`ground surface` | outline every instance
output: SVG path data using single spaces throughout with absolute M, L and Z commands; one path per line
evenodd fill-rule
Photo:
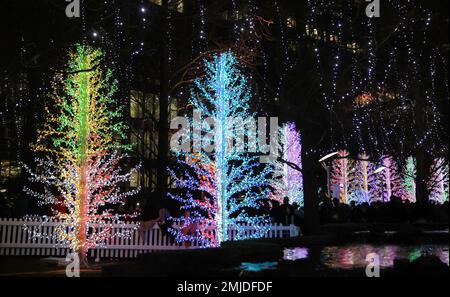
M 40 257 L 0 257 L 0 277 L 66 277 L 65 267 L 46 263 Z M 104 261 L 101 263 L 96 263 L 90 264 L 88 268 L 81 269 L 80 274 L 83 277 L 97 277 L 102 275 L 102 269 L 105 267 L 117 264 L 117 261 Z
M 267 277 L 298 276 L 354 276 L 365 277 L 365 270 L 358 267 L 351 269 L 338 269 L 317 265 L 322 260 L 324 247 L 345 245 L 358 240 L 364 243 L 379 244 L 385 246 L 393 244 L 398 245 L 421 246 L 429 244 L 438 245 L 449 244 L 448 226 L 379 225 L 373 226 L 351 225 L 329 225 L 324 228 L 320 234 L 287 239 L 267 239 L 230 243 L 219 249 L 188 250 L 150 253 L 131 260 L 103 260 L 98 264 L 92 259 L 88 268 L 81 270 L 81 277 L 122 276 L 206 276 L 229 277 L 263 276 Z M 0 257 L 0 277 L 66 277 L 65 266 L 59 266 L 55 263 L 50 264 L 37 257 L 22 257 Z M 449 271 L 448 266 L 442 266 L 438 259 L 426 259 L 420 265 L 413 266 L 407 261 L 398 261 L 395 266 L 384 270 L 384 276 L 408 276 L 412 270 L 423 271 L 427 270 L 433 276 L 448 276 Z M 310 254 L 308 258 L 295 261 L 283 261 L 283 250 L 290 247 L 309 247 Z M 243 262 L 267 265 L 271 263 L 277 263 L 275 268 L 250 270 L 240 269 Z M 350 260 L 354 261 L 347 251 L 343 256 L 345 261 Z M 431 230 L 441 230 L 437 233 L 429 232 Z M 386 234 L 386 230 L 395 230 L 395 232 L 390 231 Z

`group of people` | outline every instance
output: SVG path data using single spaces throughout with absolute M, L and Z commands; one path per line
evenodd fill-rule
M 393 196 L 389 202 L 383 202 L 377 201 L 370 203 L 365 203 L 357 204 L 353 201 L 348 204 L 342 202 L 336 198 L 332 199 L 322 193 L 319 197 L 319 211 L 321 224 L 345 223 L 368 223 L 372 222 L 395 223 L 410 223 L 425 222 L 448 223 L 449 219 L 449 203 L 448 201 L 441 205 L 431 201 L 426 204 L 411 203 L 409 200 L 403 201 L 401 198 Z M 296 203 L 290 203 L 288 197 L 285 197 L 281 203 L 275 200 L 265 201 L 261 208 L 248 210 L 249 215 L 264 215 L 269 217 L 273 223 L 285 225 L 293 224 L 302 227 L 304 219 L 304 209 Z M 171 225 L 169 217 L 171 213 L 176 211 L 171 209 L 167 203 L 150 203 L 143 208 L 139 219 L 143 224 L 143 229 L 148 229 L 157 224 L 167 235 L 167 230 Z M 190 216 L 188 211 L 181 216 Z M 185 231 L 189 233 L 190 229 Z
M 288 196 L 283 199 L 283 203 L 279 203 L 278 201 L 271 201 L 272 206 L 269 214 L 272 220 L 272 222 L 285 225 L 294 224 L 300 226 L 304 218 L 304 214 L 303 209 L 298 204 L 294 202 L 295 203 L 290 204 Z
M 431 200 L 425 204 L 413 203 L 408 200 L 403 201 L 400 197 L 392 196 L 389 202 L 375 201 L 371 203 L 366 203 L 356 204 L 355 200 L 347 204 L 336 198 L 333 199 L 322 193 L 318 197 L 320 220 L 320 224 L 347 223 L 368 223 L 372 222 L 393 223 L 419 223 L 423 222 L 444 223 L 449 223 L 449 201 L 439 204 Z M 266 202 L 258 214 L 265 214 L 270 216 L 273 223 L 277 223 L 285 225 L 293 224 L 298 226 L 302 226 L 304 219 L 304 208 L 296 203 L 289 203 L 289 198 L 286 196 L 281 204 L 277 201 Z
M 448 201 L 441 205 L 431 201 L 425 204 L 412 203 L 408 200 L 403 201 L 400 197 L 392 196 L 389 202 L 375 201 L 371 203 L 366 203 L 357 204 L 353 201 L 346 205 L 336 198 L 332 199 L 325 197 L 320 203 L 320 218 L 322 224 L 333 223 L 347 223 L 351 222 L 358 223 L 378 222 L 389 223 L 416 223 L 425 222 L 448 223 L 449 219 L 449 206 Z

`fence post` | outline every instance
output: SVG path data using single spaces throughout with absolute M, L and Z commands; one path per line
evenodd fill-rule
M 53 245 L 58 249 L 63 249 L 55 246 L 59 244 L 59 239 L 52 236 L 58 223 L 57 221 L 51 218 L 46 221 L 42 218 L 35 218 L 21 220 L 2 218 L 0 220 L 0 254 L 10 254 L 10 251 L 16 249 L 14 254 L 33 255 L 37 254 L 44 256 L 55 254 L 53 250 L 49 245 Z M 177 244 L 171 244 L 169 238 L 163 235 L 159 228 L 155 225 L 150 230 L 143 230 L 141 235 L 138 226 L 129 222 L 125 225 L 119 225 L 116 221 L 112 225 L 112 232 L 117 231 L 125 233 L 126 229 L 135 229 L 132 235 L 131 239 L 115 237 L 106 241 L 107 249 L 94 248 L 92 255 L 97 261 L 104 257 L 132 257 L 144 251 L 172 249 L 176 249 Z M 293 224 L 286 226 L 282 224 L 269 224 L 267 232 L 264 237 L 275 238 L 279 238 L 283 237 L 288 233 L 291 238 L 300 235 L 300 229 Z M 243 234 L 252 237 L 255 233 L 257 228 L 262 226 L 253 226 L 249 224 L 243 224 L 242 227 Z M 30 230 L 44 233 L 49 238 L 32 238 L 28 235 Z M 229 227 L 227 231 L 229 235 L 229 240 L 236 240 L 237 230 L 236 228 Z M 24 225 L 28 225 L 29 231 L 22 230 Z M 201 244 L 194 243 L 192 247 L 201 247 Z M 102 231 L 100 226 L 95 226 L 98 232 Z M 214 235 L 214 230 L 208 230 L 208 233 Z M 57 251 L 57 255 L 64 254 Z
M 290 227 L 290 237 L 297 237 L 299 234 L 299 228 L 293 224 L 291 224 Z

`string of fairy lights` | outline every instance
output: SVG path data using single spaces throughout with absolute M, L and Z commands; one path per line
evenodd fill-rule
M 286 70 L 289 64 L 288 63 L 288 59 L 289 59 L 287 42 L 286 42 L 284 29 L 284 23 L 282 19 L 280 7 L 277 0 L 274 3 L 278 19 L 279 24 L 280 36 L 281 40 L 280 40 L 282 52 L 282 56 L 281 69 L 279 79 L 276 88 L 274 101 L 278 101 L 281 94 L 286 73 Z
M 312 34 L 306 35 L 300 27 L 297 36 L 292 37 L 287 33 L 285 12 L 277 1 L 273 2 L 275 25 L 273 29 L 279 36 L 278 43 L 281 50 L 278 78 L 271 92 L 265 83 L 260 95 L 262 101 L 278 100 L 283 97 L 287 76 L 296 63 L 289 51 L 290 42 L 307 42 L 308 36 L 319 37 L 308 41 L 312 46 L 320 96 L 329 112 L 330 143 L 314 149 L 310 152 L 318 155 L 350 145 L 356 141 L 360 151 L 380 155 L 399 150 L 398 162 L 405 162 L 416 147 L 424 147 L 430 155 L 437 157 L 445 155 L 449 146 L 442 142 L 442 120 L 440 101 L 448 100 L 448 80 L 441 77 L 448 77 L 447 68 L 440 66 L 446 63 L 439 50 L 434 49 L 429 53 L 423 50 L 430 41 L 429 35 L 433 21 L 432 13 L 424 9 L 422 20 L 409 17 L 415 1 L 388 1 L 398 17 L 397 25 L 393 29 L 390 45 L 386 46 L 387 60 L 382 54 L 377 43 L 377 25 L 375 19 L 363 18 L 361 24 L 354 23 L 349 16 L 353 15 L 356 9 L 350 0 L 338 7 L 334 1 L 312 1 L 307 2 L 309 11 L 305 22 Z M 105 49 L 109 65 L 118 75 L 121 81 L 126 85 L 133 80 L 133 61 L 152 46 L 146 44 L 146 35 L 156 27 L 152 22 L 154 2 L 140 1 L 135 8 L 139 33 L 132 37 L 127 30 L 130 20 L 123 18 L 126 14 L 118 0 L 104 0 L 100 12 L 100 22 L 93 19 L 83 0 L 81 7 L 81 23 L 84 39 Z M 263 80 L 267 80 L 271 71 L 270 56 L 263 43 L 256 35 L 257 25 L 254 17 L 259 13 L 260 1 L 248 0 L 244 1 L 230 0 L 233 42 L 237 45 L 242 35 L 252 36 L 250 51 L 258 51 L 260 55 Z M 208 47 L 209 14 L 214 13 L 210 3 L 204 0 L 195 0 L 198 18 L 192 18 L 192 28 L 197 32 L 191 43 L 192 58 L 203 53 Z M 412 82 L 430 79 L 430 89 L 426 91 L 427 123 L 424 135 L 415 135 L 414 117 L 405 116 L 413 112 L 411 93 Z M 5 106 L 3 114 L 13 110 L 18 136 L 24 131 L 21 111 L 28 96 L 24 88 L 19 96 L 15 107 Z M 168 21 L 169 65 L 175 66 L 174 54 L 176 45 L 173 41 L 176 26 L 174 9 L 168 9 Z M 352 106 L 352 129 L 348 130 L 343 128 L 341 108 L 350 101 Z M 344 70 L 344 61 L 349 58 L 351 63 L 350 87 L 342 88 L 340 77 Z M 394 97 L 398 102 L 398 112 L 386 115 L 382 106 L 387 103 L 387 95 Z M 321 27 L 321 18 L 327 14 L 331 14 L 331 23 L 326 42 Z M 359 44 L 355 32 L 362 26 L 368 37 Z M 447 99 L 438 98 L 438 90 L 443 83 L 447 87 L 444 95 Z M 49 88 L 42 86 L 36 96 L 44 97 Z M 356 44 L 358 48 L 351 48 L 349 56 L 344 44 Z M 121 104 L 128 105 L 126 96 L 120 96 Z M 425 66 L 430 77 L 421 77 Z M 323 47 L 324 42 L 331 48 L 329 54 Z M 114 25 L 110 31 L 107 24 L 111 19 Z M 406 65 L 412 71 L 400 71 Z M 356 102 L 355 98 L 369 101 Z M 416 32 L 410 28 L 422 28 Z M 395 94 L 387 94 L 394 89 Z M 39 110 L 34 117 L 39 118 Z M 330 33 L 334 40 L 329 41 Z M 363 50 L 365 57 L 361 57 Z
M 428 64 L 418 62 L 423 59 L 425 54 L 413 45 L 419 41 L 423 44 L 427 44 L 427 37 L 432 18 L 430 12 L 425 12 L 425 29 L 420 33 L 415 35 L 410 28 L 420 26 L 419 22 L 411 19 L 408 14 L 412 8 L 411 4 L 405 5 L 392 2 L 399 15 L 399 24 L 392 34 L 394 46 L 390 53 L 387 65 L 377 63 L 379 50 L 375 38 L 375 29 L 374 20 L 370 18 L 365 18 L 367 37 L 367 57 L 366 72 L 364 76 L 359 70 L 357 54 L 352 56 L 353 72 L 351 78 L 351 88 L 347 91 L 341 91 L 342 95 L 337 94 L 336 77 L 340 76 L 339 69 L 339 63 L 331 63 L 330 69 L 331 79 L 327 79 L 325 64 L 320 50 L 317 45 L 313 48 L 316 58 L 316 67 L 319 78 L 318 84 L 322 91 L 322 97 L 328 109 L 335 113 L 339 106 L 346 102 L 341 99 L 346 98 L 352 100 L 362 95 L 363 99 L 380 101 L 379 97 L 383 92 L 385 96 L 389 86 L 393 86 L 394 82 L 388 82 L 388 76 L 392 77 L 397 76 L 400 83 L 401 91 L 399 95 L 402 110 L 406 111 L 411 101 L 409 94 L 411 82 L 417 81 L 420 66 Z M 395 128 L 399 126 L 405 135 L 400 137 L 402 150 L 407 150 L 408 144 L 406 140 L 410 131 L 414 131 L 411 121 L 407 122 L 403 115 L 382 119 L 382 112 L 372 113 L 379 105 L 361 107 L 361 102 L 354 102 L 353 124 L 354 128 L 350 135 L 352 139 L 357 139 L 361 151 L 376 151 L 390 149 L 387 138 L 398 138 L 399 130 Z M 333 35 L 338 35 L 337 40 L 341 39 L 341 34 L 342 23 L 346 23 L 350 38 L 346 44 L 354 44 L 355 40 L 351 21 L 339 20 L 340 16 L 348 16 L 344 10 L 342 13 L 333 11 Z M 324 14 L 325 7 L 336 7 L 317 1 L 310 1 L 310 17 L 306 24 L 311 31 L 317 28 L 317 20 L 320 14 Z M 400 46 L 406 47 L 406 56 L 408 60 L 406 64 L 410 66 L 411 70 L 398 73 L 399 68 L 395 65 L 398 61 L 397 56 L 402 54 Z M 334 46 L 331 50 L 333 58 L 338 61 L 344 59 L 340 50 L 341 46 Z M 346 138 L 339 138 L 342 143 L 336 143 L 339 139 L 332 139 L 331 147 L 337 145 L 343 147 L 348 145 Z M 334 129 L 339 125 L 338 120 L 330 116 L 330 126 Z M 377 81 L 378 72 L 384 72 L 384 79 Z M 418 146 L 422 145 L 423 137 L 417 136 Z M 375 113 L 381 118 L 379 122 L 374 117 Z M 433 106 L 431 102 L 433 100 L 430 96 L 427 101 Z M 348 4 L 347 11 L 352 9 L 352 5 Z M 320 36 L 320 31 L 312 33 Z M 436 109 L 432 114 L 437 115 Z M 330 137 L 339 132 L 335 131 Z M 404 128 L 410 125 L 411 129 Z M 407 152 L 401 154 L 407 155 Z M 383 133 L 379 133 L 380 129 Z
M 200 242 L 207 247 L 220 247 L 222 242 L 230 240 L 231 235 L 236 239 L 263 237 L 267 230 L 268 217 L 261 215 L 249 215 L 250 209 L 258 209 L 262 207 L 261 201 L 268 198 L 268 190 L 257 190 L 265 187 L 270 183 L 269 176 L 271 172 L 271 167 L 257 162 L 258 157 L 251 155 L 245 150 L 243 141 L 230 150 L 227 145 L 236 138 L 235 130 L 239 128 L 246 136 L 252 116 L 248 103 L 251 97 L 251 89 L 247 84 L 247 79 L 238 68 L 238 61 L 232 52 L 227 52 L 214 56 L 212 60 L 205 62 L 205 66 L 208 70 L 206 77 L 196 79 L 195 88 L 190 99 L 193 108 L 201 113 L 204 117 L 208 116 L 212 118 L 215 132 L 211 134 L 211 127 L 207 127 L 202 121 L 192 123 L 193 133 L 190 128 L 183 132 L 183 142 L 192 140 L 205 145 L 205 140 L 201 141 L 202 135 L 211 135 L 214 145 L 214 154 L 208 154 L 204 149 L 192 152 L 180 150 L 176 151 L 179 163 L 189 168 L 180 171 L 170 170 L 178 188 L 183 189 L 188 193 L 169 193 L 169 197 L 180 202 L 185 213 L 179 219 L 182 223 L 181 228 L 169 228 L 171 232 L 179 242 Z M 245 231 L 245 226 L 252 226 L 254 232 Z M 242 123 L 237 123 L 231 119 L 242 119 Z M 208 235 L 208 230 L 214 230 L 213 236 Z M 197 191 L 203 192 L 205 196 L 198 196 Z M 262 170 L 254 170 L 260 166 Z
M 124 224 L 124 220 L 136 217 L 135 213 L 121 214 L 113 210 L 114 205 L 124 205 L 126 199 L 137 194 L 141 190 L 138 188 L 123 192 L 120 185 L 129 182 L 132 174 L 137 168 L 123 172 L 120 166 L 121 160 L 128 157 L 124 152 L 131 150 L 129 145 L 124 145 L 120 142 L 126 137 L 126 126 L 121 120 L 121 108 L 116 106 L 113 96 L 118 89 L 113 73 L 109 68 L 93 67 L 103 59 L 103 51 L 83 45 L 77 45 L 75 50 L 69 53 L 67 65 L 68 74 L 58 76 L 53 87 L 52 102 L 46 108 L 46 122 L 39 128 L 37 141 L 31 145 L 34 153 L 45 155 L 45 158 L 35 158 L 36 170 L 31 169 L 24 163 L 24 167 L 30 177 L 30 184 L 43 184 L 43 193 L 28 186 L 24 186 L 25 193 L 36 198 L 43 205 L 50 205 L 52 209 L 52 216 L 59 221 L 53 234 L 46 235 L 39 232 L 41 226 L 25 226 L 33 238 L 40 237 L 54 238 L 86 260 L 88 249 L 105 245 L 110 238 L 117 237 L 129 238 L 132 232 L 113 229 L 112 224 Z M 88 72 L 79 70 L 94 69 Z M 61 210 L 54 206 L 63 206 Z
M 441 139 L 444 132 L 439 100 L 448 100 L 448 81 L 444 79 L 447 97 L 442 99 L 438 93 L 441 74 L 448 75 L 440 66 L 445 60 L 437 49 L 427 51 L 432 20 L 431 12 L 425 11 L 422 21 L 409 17 L 414 4 L 389 1 L 400 19 L 389 37 L 393 39 L 392 46 L 383 52 L 377 39 L 378 29 L 375 19 L 364 18 L 360 25 L 348 19 L 355 12 L 352 5 L 337 6 L 335 1 L 309 1 L 306 23 L 309 33 L 292 37 L 287 32 L 287 18 L 277 0 L 272 3 L 280 53 L 277 77 L 271 96 L 265 84 L 259 99 L 263 101 L 284 99 L 288 75 L 295 67 L 295 59 L 290 52 L 290 46 L 311 39 L 320 96 L 329 115 L 329 143 L 308 152 L 317 155 L 352 146 L 356 141 L 359 160 L 350 160 L 348 151 L 340 150 L 338 159 L 333 161 L 332 182 L 337 196 L 345 203 L 354 202 L 386 201 L 393 195 L 414 202 L 416 198 L 417 161 L 412 155 L 417 148 L 425 148 L 433 159 L 432 176 L 436 181 L 428 185 L 432 199 L 441 203 L 448 199 L 448 162 L 442 158 L 449 148 Z M 124 126 L 111 124 L 111 118 L 128 117 L 120 111 L 108 112 L 101 103 L 98 110 L 90 110 L 90 114 L 101 113 L 96 122 L 86 120 L 89 107 L 84 89 L 95 89 L 99 85 L 107 84 L 94 77 L 87 88 L 83 73 L 66 80 L 68 96 L 55 102 L 69 113 L 58 118 L 50 115 L 47 120 L 57 126 L 41 130 L 35 151 L 59 155 L 53 160 L 36 158 L 36 164 L 45 174 L 37 174 L 25 166 L 31 181 L 58 187 L 64 199 L 63 203 L 49 191 L 40 193 L 25 187 L 26 194 L 39 198 L 42 204 L 65 205 L 68 211 L 55 213 L 62 223 L 57 229 L 59 240 L 85 256 L 88 249 L 105 243 L 112 236 L 131 236 L 111 233 L 111 222 L 123 218 L 109 209 L 99 211 L 99 207 L 116 203 L 123 204 L 125 199 L 136 194 L 138 189 L 122 193 L 117 185 L 130 181 L 131 173 L 120 174 L 119 160 L 128 156 L 114 153 L 104 157 L 102 144 L 109 150 L 125 147 L 109 146 L 117 138 L 125 138 Z M 272 171 L 267 167 L 257 173 L 255 159 L 237 154 L 227 154 L 224 143 L 229 134 L 227 116 L 233 113 L 249 116 L 247 83 L 254 81 L 253 73 L 243 76 L 236 66 L 238 57 L 225 53 L 206 63 L 212 77 L 195 82 L 206 99 L 214 98 L 205 90 L 213 90 L 218 97 L 207 106 L 198 100 L 199 96 L 191 99 L 191 104 L 207 113 L 212 113 L 219 123 L 219 132 L 214 137 L 217 146 L 224 145 L 213 158 L 207 155 L 181 155 L 180 163 L 192 167 L 197 175 L 176 179 L 176 172 L 170 171 L 179 184 L 191 191 L 200 190 L 209 194 L 210 198 L 196 198 L 193 193 L 171 197 L 184 204 L 181 210 L 191 210 L 191 215 L 179 219 L 185 221 L 184 227 L 196 224 L 197 228 L 192 234 L 185 234 L 183 229 L 172 231 L 179 241 L 201 240 L 206 246 L 218 246 L 228 239 L 228 227 L 237 228 L 237 236 L 246 237 L 239 223 L 251 224 L 260 229 L 251 236 L 260 237 L 267 231 L 261 224 L 268 223 L 265 217 L 251 216 L 246 209 L 260 207 L 262 199 L 268 196 L 268 191 L 254 191 L 271 183 L 278 191 L 276 199 L 280 200 L 286 196 L 301 204 L 303 197 L 302 189 L 294 186 L 301 184 L 302 175 L 285 164 L 277 163 L 279 172 L 276 181 L 267 179 Z M 132 63 L 147 50 L 146 37 L 153 28 L 151 7 L 142 0 L 135 9 L 137 20 L 129 20 L 120 0 L 104 0 L 99 19 L 93 22 L 83 4 L 81 21 L 83 37 L 95 46 L 103 48 L 106 54 L 106 63 L 118 76 L 122 87 L 117 89 L 114 82 L 110 87 L 113 91 L 120 90 L 118 106 L 127 106 L 129 93 L 134 76 Z M 257 32 L 258 1 L 244 1 L 230 0 L 235 48 L 243 42 L 248 55 L 262 57 L 263 79 L 267 79 L 270 71 L 269 54 Z M 206 0 L 195 0 L 199 18 L 192 18 L 192 29 L 198 31 L 191 42 L 191 58 L 208 51 L 210 34 L 208 22 L 212 8 Z M 20 75 L 15 107 L 5 106 L 5 112 L 13 111 L 19 147 L 23 145 L 20 137 L 24 132 L 22 109 L 29 99 L 25 79 Z M 413 88 L 421 81 L 430 81 L 430 88 L 425 90 L 425 128 L 422 134 L 415 133 Z M 284 157 L 301 168 L 301 150 L 300 135 L 294 125 L 287 125 L 281 134 L 286 144 L 293 143 L 291 150 L 287 149 Z M 176 9 L 169 7 L 167 14 L 167 32 L 168 64 L 171 71 L 176 64 Z M 88 58 L 90 67 L 101 53 L 77 46 L 78 56 L 72 53 L 72 63 Z M 38 141 L 67 129 L 72 131 L 64 137 L 53 139 L 54 148 L 46 146 Z M 344 74 L 344 62 L 350 52 L 350 87 L 341 85 Z M 347 132 L 342 119 L 347 113 L 345 105 L 351 105 L 352 132 Z M 390 100 L 398 101 L 397 112 L 385 116 L 382 108 Z M 322 18 L 331 14 L 330 27 L 321 28 Z M 355 30 L 363 28 L 367 35 L 357 41 Z M 87 66 L 82 62 L 71 66 L 71 70 L 85 70 Z M 94 148 L 96 154 L 90 154 L 84 143 L 101 145 Z M 132 37 L 130 26 L 135 23 L 139 25 L 138 34 Z M 216 230 L 216 237 L 203 227 L 205 223 Z M 92 224 L 99 224 L 104 231 L 92 232 Z M 76 106 L 64 100 L 71 97 L 79 99 Z M 385 167 L 381 174 L 376 172 L 379 164 Z M 22 46 L 20 56 L 23 61 L 26 50 Z M 369 162 L 371 153 L 379 160 Z M 38 97 L 49 90 L 41 88 Z M 44 236 L 32 229 L 33 236 Z M 71 139 L 76 133 L 82 141 Z M 107 98 L 100 96 L 91 97 L 101 100 Z M 387 63 L 382 59 L 387 52 Z M 22 159 L 18 150 L 17 160 Z M 60 82 L 64 75 L 58 74 Z M 241 162 L 239 166 L 231 161 Z

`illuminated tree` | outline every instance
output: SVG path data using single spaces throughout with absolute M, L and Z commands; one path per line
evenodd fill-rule
M 200 121 L 192 120 L 193 133 L 186 131 L 182 142 L 193 140 L 194 152 L 182 150 L 176 151 L 180 164 L 185 166 L 185 172 L 182 177 L 171 171 L 177 187 L 187 191 L 181 195 L 169 194 L 169 196 L 181 202 L 183 210 L 188 211 L 182 218 L 183 224 L 180 229 L 172 230 L 178 241 L 199 241 L 205 246 L 220 246 L 222 242 L 229 240 L 229 232 L 233 232 L 235 239 L 262 237 L 267 232 L 267 217 L 251 213 L 262 205 L 262 200 L 268 196 L 268 177 L 271 171 L 270 167 L 259 164 L 255 146 L 250 143 L 254 141 L 244 141 L 244 137 L 255 139 L 251 127 L 253 121 L 249 109 L 250 92 L 247 79 L 238 68 L 238 63 L 233 53 L 225 52 L 213 58 L 212 62 L 205 62 L 206 77 L 195 80 L 197 93 L 193 93 L 190 100 L 195 112 L 201 112 Z M 254 228 L 251 235 L 247 234 L 246 224 Z M 209 123 L 205 117 L 210 118 Z
M 403 192 L 402 199 L 404 200 L 408 200 L 412 202 L 416 202 L 416 162 L 415 158 L 411 157 L 409 157 L 406 162 L 403 175 L 404 175 L 404 187 L 405 191 Z
M 389 201 L 389 199 L 392 194 L 391 176 L 392 174 L 390 167 L 390 162 L 393 160 L 383 155 L 378 162 L 370 163 L 369 186 L 370 198 L 370 202 L 384 202 Z
M 430 200 L 434 201 L 441 204 L 448 201 L 449 195 L 449 166 L 447 162 L 442 158 L 435 159 L 430 169 L 430 177 L 428 182 L 428 186 L 430 193 Z
M 398 165 L 397 164 L 392 156 L 383 156 L 381 159 L 381 163 L 384 168 L 379 174 L 381 179 L 380 184 L 380 190 L 384 203 L 390 200 L 391 196 L 403 197 L 405 190 L 403 186 L 403 182 Z
M 369 184 L 369 203 L 378 202 L 382 202 L 387 201 L 387 196 L 386 192 L 387 190 L 386 179 L 384 170 L 380 172 L 375 172 L 376 169 L 379 169 L 374 166 L 372 172 L 370 176 L 371 181 Z
M 357 204 L 370 201 L 377 200 L 377 196 L 379 191 L 379 185 L 376 174 L 374 172 L 376 168 L 373 163 L 369 161 L 369 155 L 363 154 L 359 156 L 358 160 L 353 161 L 354 167 L 351 180 L 350 178 L 350 201 L 354 200 Z
M 123 204 L 126 197 L 135 194 L 138 190 L 123 192 L 119 188 L 120 183 L 129 181 L 131 173 L 123 173 L 118 164 L 126 155 L 120 153 L 131 148 L 120 143 L 126 136 L 126 126 L 119 120 L 122 109 L 117 107 L 113 95 L 117 89 L 111 71 L 102 69 L 102 51 L 78 44 L 76 50 L 70 53 L 67 68 L 67 75 L 57 75 L 51 103 L 47 108 L 47 122 L 39 131 L 37 143 L 32 146 L 33 152 L 44 156 L 36 158 L 36 173 L 25 166 L 32 182 L 44 184 L 44 194 L 26 187 L 25 192 L 39 199 L 41 204 L 61 206 L 53 209 L 53 215 L 59 222 L 54 234 L 41 234 L 38 229 L 31 229 L 32 236 L 53 236 L 64 246 L 68 246 L 79 255 L 82 263 L 87 264 L 87 249 L 105 245 L 107 240 L 114 236 L 129 236 L 129 230 L 122 233 L 113 233 L 112 224 L 123 219 L 124 215 L 114 214 L 113 206 Z
M 290 203 L 296 203 L 303 206 L 303 183 L 301 169 L 302 169 L 301 154 L 301 137 L 294 123 L 290 122 L 283 125 L 279 130 L 279 136 L 280 138 L 277 144 L 278 148 L 278 152 L 281 156 L 273 162 L 274 168 L 271 185 L 274 189 L 273 193 L 271 193 L 270 198 L 277 201 L 282 202 L 284 197 L 288 197 Z
M 348 153 L 347 151 L 340 151 L 337 158 L 333 160 L 332 164 L 331 177 L 331 182 L 332 198 L 339 198 L 342 203 L 348 203 L 349 194 L 350 190 L 350 179 L 351 179 L 350 175 L 352 171 L 352 167 L 351 160 L 347 159 Z

